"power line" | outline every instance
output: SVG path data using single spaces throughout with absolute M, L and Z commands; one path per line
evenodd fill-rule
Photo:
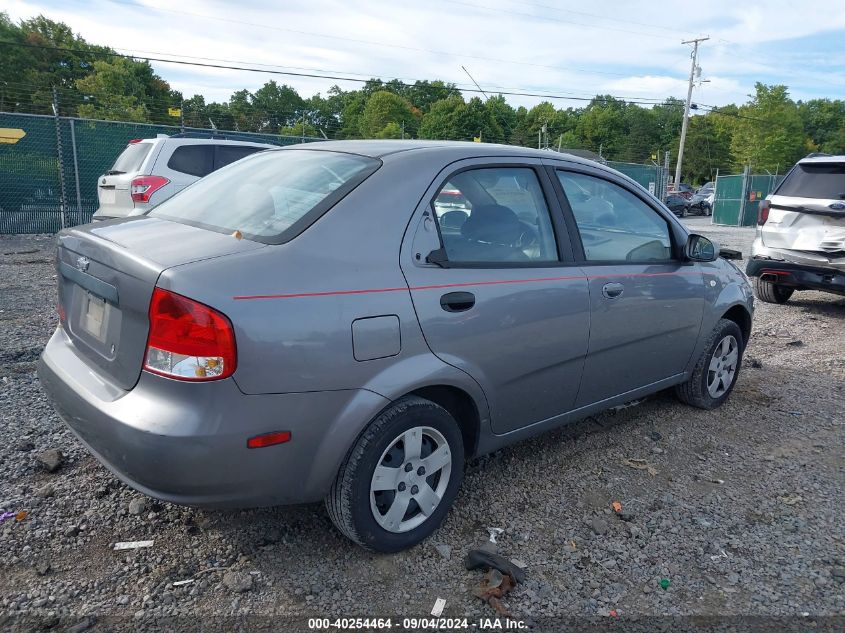
M 149 61 L 199 67 L 231 70 L 306 78 L 314 78 L 361 83 L 366 83 L 370 80 L 357 77 L 287 71 L 253 67 L 179 60 L 148 56 L 140 56 L 102 51 L 80 51 L 76 49 L 4 41 L 0 41 L 0 46 L 14 46 L 45 50 L 74 53 L 78 55 L 97 55 Z M 591 97 L 581 97 L 539 92 L 497 91 L 501 95 L 587 102 L 606 100 L 599 96 Z M 610 95 L 611 99 L 633 104 L 654 105 L 658 102 L 654 99 L 622 99 Z M 463 92 L 483 93 L 481 89 L 463 88 Z M 399 84 L 408 87 L 413 87 L 412 83 L 399 82 Z
M 416 52 L 421 52 L 454 58 L 462 58 L 556 70 L 570 71 L 591 74 L 627 77 L 629 73 L 618 73 L 570 67 L 554 66 L 457 53 L 452 51 L 435 50 L 390 43 L 331 35 L 281 27 L 268 24 L 264 24 L 185 11 L 152 5 L 140 4 L 131 0 L 107 0 L 108 2 L 141 8 L 147 10 L 152 9 L 163 12 L 228 23 L 240 24 L 246 26 L 315 37 L 344 41 L 374 46 L 385 47 Z

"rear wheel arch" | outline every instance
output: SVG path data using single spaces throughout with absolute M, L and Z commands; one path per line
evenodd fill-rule
M 467 457 L 474 455 L 477 449 L 481 426 L 481 419 L 478 406 L 470 394 L 462 389 L 449 385 L 442 384 L 428 386 L 417 389 L 405 395 L 412 395 L 420 397 L 435 403 L 447 410 L 457 423 L 462 433 L 465 453 Z

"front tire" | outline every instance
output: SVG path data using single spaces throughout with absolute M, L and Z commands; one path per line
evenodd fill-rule
M 721 406 L 728 398 L 738 380 L 745 344 L 742 333 L 736 322 L 722 318 L 717 323 L 688 381 L 675 387 L 676 396 L 683 402 L 695 407 L 710 410 Z
M 783 304 L 792 296 L 794 289 L 789 287 L 781 286 L 766 280 L 763 280 L 759 277 L 755 277 L 755 284 L 756 294 L 762 301 L 770 303 Z
M 341 533 L 365 548 L 381 552 L 395 552 L 412 547 L 428 537 L 443 521 L 456 495 L 463 475 L 464 451 L 461 431 L 453 417 L 445 409 L 430 401 L 416 396 L 407 396 L 396 402 L 377 416 L 363 432 L 345 459 L 326 500 L 327 513 Z

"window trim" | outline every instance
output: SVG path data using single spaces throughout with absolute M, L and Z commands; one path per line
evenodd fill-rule
M 655 265 L 677 264 L 682 265 L 692 264 L 681 255 L 676 225 L 667 215 L 662 208 L 656 206 L 646 197 L 629 186 L 625 182 L 602 170 L 586 168 L 580 170 L 581 165 L 575 164 L 568 165 L 556 164 L 548 164 L 547 168 L 554 187 L 560 199 L 561 206 L 567 225 L 570 229 L 573 250 L 578 264 L 584 266 Z M 591 260 L 587 259 L 580 233 L 574 213 L 557 174 L 559 171 L 579 174 L 599 179 L 619 187 L 637 198 L 660 217 L 666 224 L 671 246 L 672 257 L 664 260 L 646 260 L 642 261 L 628 260 Z
M 572 266 L 576 264 L 570 241 L 568 228 L 564 223 L 559 200 L 547 172 L 541 163 L 509 161 L 501 162 L 477 162 L 459 167 L 437 180 L 425 209 L 431 213 L 434 220 L 443 259 L 436 262 L 439 267 L 451 269 L 503 269 L 526 268 L 551 268 Z M 558 259 L 549 261 L 505 262 L 474 262 L 450 261 L 446 252 L 445 245 L 434 203 L 447 182 L 463 172 L 483 169 L 530 169 L 537 179 L 547 208 Z

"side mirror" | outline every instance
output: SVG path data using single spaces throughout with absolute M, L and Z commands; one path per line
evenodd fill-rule
M 684 248 L 684 254 L 686 258 L 691 261 L 702 262 L 711 262 L 717 259 L 719 251 L 719 247 L 711 240 L 699 234 L 690 234 Z

